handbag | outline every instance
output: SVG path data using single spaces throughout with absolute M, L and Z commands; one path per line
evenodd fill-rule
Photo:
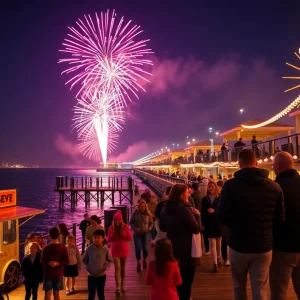
M 191 257 L 194 258 L 198 258 L 202 257 L 201 237 L 201 234 L 199 233 L 197 234 L 192 234 L 192 242 Z

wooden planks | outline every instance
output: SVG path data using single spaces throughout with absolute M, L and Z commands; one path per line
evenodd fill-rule
M 212 268 L 212 261 L 211 257 L 203 257 L 201 260 L 201 265 L 197 265 L 196 273 L 192 291 L 192 298 L 195 300 L 233 300 L 233 288 L 230 273 L 230 268 L 224 266 L 220 267 L 220 271 L 216 274 L 211 272 Z M 115 299 L 124 300 L 144 300 L 149 299 L 150 293 L 150 287 L 146 286 L 144 282 L 145 274 L 145 270 L 138 274 L 136 271 L 136 261 L 134 255 L 133 241 L 130 245 L 131 252 L 128 258 L 126 269 L 126 282 L 127 292 L 120 296 L 115 296 L 114 267 L 110 268 L 107 273 L 106 292 L 106 299 L 109 300 Z M 65 296 L 65 291 L 61 291 L 61 300 L 80 300 L 87 299 L 87 274 L 85 270 L 81 270 L 75 286 L 78 293 L 70 296 Z M 9 293 L 10 300 L 19 300 L 24 298 L 24 286 L 22 285 L 15 290 Z M 292 284 L 290 283 L 288 295 L 288 300 L 293 300 L 297 299 L 292 287 Z M 39 289 L 39 299 L 44 299 L 44 293 L 41 285 Z M 251 298 L 250 285 L 248 285 L 248 294 L 250 300 Z M 149 260 L 153 259 L 152 249 L 150 249 L 150 255 Z

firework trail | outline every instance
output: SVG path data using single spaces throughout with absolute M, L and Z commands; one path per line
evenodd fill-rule
M 300 80 L 300 76 L 284 76 L 286 77 L 282 77 L 285 79 Z M 300 66 L 296 66 L 292 64 L 288 63 L 285 63 L 289 66 L 296 70 L 300 71 Z M 286 90 L 284 91 L 287 92 L 288 92 L 295 89 L 300 88 L 300 85 L 297 85 L 293 87 Z M 299 54 L 295 52 L 294 53 L 299 60 L 300 58 L 300 47 L 299 50 Z
M 300 104 L 300 96 L 299 96 L 285 108 L 274 116 L 267 120 L 261 123 L 254 125 L 242 125 L 243 128 L 252 129 L 258 128 L 270 124 L 283 117 L 296 108 L 299 108 Z M 300 76 L 284 76 L 283 79 L 290 79 L 294 80 L 296 79 L 300 80 Z M 300 71 L 300 67 L 294 65 L 289 63 L 285 64 L 289 66 L 296 70 Z M 284 92 L 288 92 L 298 88 L 300 88 L 300 85 L 296 85 L 292 87 L 284 91 Z M 294 53 L 299 60 L 300 58 L 300 50 L 299 48 L 299 53 L 298 55 L 295 51 Z
M 95 137 L 97 135 L 98 145 L 102 154 L 102 158 L 103 162 L 106 162 L 107 156 L 107 149 L 112 150 L 111 143 L 115 144 L 116 137 L 115 132 L 122 130 L 122 125 L 125 121 L 125 114 L 123 110 L 122 104 L 119 100 L 119 95 L 113 91 L 108 92 L 96 90 L 87 95 L 85 99 L 78 100 L 77 106 L 74 109 L 74 117 L 73 119 L 74 123 L 73 127 L 77 130 L 79 139 L 84 142 L 84 145 L 91 145 L 92 142 L 96 146 L 95 140 L 96 141 Z M 93 147 L 85 148 L 84 154 L 90 158 L 96 156 L 93 154 L 89 154 L 87 150 L 89 148 L 92 152 Z M 110 142 L 110 138 L 113 137 L 114 142 Z
M 78 139 L 79 141 L 79 146 L 84 155 L 90 159 L 92 159 L 96 161 L 100 161 L 102 157 L 102 154 L 100 150 L 98 136 L 96 131 L 94 127 L 89 133 L 88 135 L 79 137 Z M 108 153 L 110 153 L 116 148 L 117 144 L 117 140 L 119 136 L 118 132 L 114 127 L 110 127 L 112 128 L 109 128 L 108 137 L 108 146 L 107 144 Z
M 124 122 L 124 113 L 123 108 L 133 95 L 138 98 L 138 90 L 145 90 L 140 83 L 148 81 L 147 76 L 152 74 L 144 69 L 152 65 L 152 61 L 143 57 L 152 53 L 146 46 L 148 40 L 137 40 L 142 31 L 139 26 L 131 24 L 131 20 L 125 24 L 123 16 L 117 24 L 115 10 L 110 13 L 108 9 L 106 13 L 101 13 L 99 18 L 96 12 L 94 20 L 90 15 L 84 16 L 83 20 L 78 19 L 75 27 L 69 27 L 69 33 L 63 44 L 64 48 L 61 52 L 65 53 L 68 57 L 60 59 L 58 63 L 68 63 L 69 67 L 61 74 L 70 74 L 70 78 L 66 83 L 73 87 L 78 84 L 79 88 L 76 96 L 80 98 L 75 109 L 74 127 L 78 132 L 78 137 L 84 150 L 84 154 L 90 158 L 98 157 L 96 148 L 98 144 L 104 165 L 107 158 L 107 151 L 112 149 L 116 144 L 117 132 L 123 128 L 120 124 Z M 94 141 L 98 139 L 98 143 Z

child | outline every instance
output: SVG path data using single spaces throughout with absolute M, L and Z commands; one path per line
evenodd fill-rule
M 106 270 L 113 264 L 113 259 L 110 251 L 107 245 L 103 245 L 103 241 L 105 236 L 105 231 L 100 229 L 96 229 L 93 234 L 93 242 L 87 249 L 82 260 L 83 264 L 85 265 L 88 272 L 88 300 L 94 300 L 95 296 L 97 290 L 99 300 L 105 300 L 104 292 L 106 277 Z
M 126 291 L 124 283 L 125 277 L 125 271 L 126 259 L 129 253 L 128 241 L 132 241 L 132 235 L 129 226 L 123 222 L 123 218 L 120 209 L 113 215 L 113 224 L 109 227 L 107 240 L 111 245 L 111 252 L 113 257 L 115 268 L 116 293 L 119 294 Z
M 148 267 L 145 281 L 147 285 L 152 285 L 151 296 L 150 300 L 180 300 L 177 293 L 176 286 L 180 286 L 182 282 L 178 265 L 173 255 L 172 242 L 166 238 L 160 238 L 155 244 L 154 252 L 155 256 L 155 261 L 150 262 Z
M 21 264 L 21 270 L 24 277 L 25 281 L 24 280 L 26 294 L 25 296 L 25 300 L 29 300 L 32 293 L 32 299 L 37 300 L 37 294 L 39 283 L 43 281 L 43 268 L 40 262 L 41 258 L 41 250 L 37 242 L 30 242 L 28 245 L 29 254 L 25 256 Z
M 75 244 L 75 237 L 72 235 L 68 235 L 66 238 L 66 247 L 68 252 L 69 258 L 69 264 L 64 267 L 65 286 L 66 290 L 66 295 L 70 295 L 75 293 L 74 287 L 75 285 L 75 277 L 79 276 L 78 270 L 80 270 L 81 266 L 81 259 L 79 251 L 76 245 Z
M 29 246 L 28 248 L 29 243 L 33 242 L 37 242 L 37 237 L 35 233 L 32 232 L 28 234 L 26 238 L 25 245 L 24 253 L 25 257 L 27 255 L 29 255 Z
M 59 291 L 63 289 L 63 273 L 65 265 L 69 264 L 68 252 L 66 246 L 59 242 L 59 237 L 60 233 L 57 227 L 52 227 L 49 231 L 49 235 L 51 243 L 44 248 L 41 259 L 41 263 L 44 267 L 44 281 L 43 288 L 45 291 L 45 300 L 50 300 L 52 291 L 53 291 L 54 300 L 60 299 L 59 295 Z

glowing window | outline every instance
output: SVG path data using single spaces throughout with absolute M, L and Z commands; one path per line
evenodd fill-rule
M 11 244 L 15 242 L 16 240 L 16 220 L 8 220 L 10 221 L 3 222 L 3 238 L 2 236 L 3 244 L 6 245 Z

